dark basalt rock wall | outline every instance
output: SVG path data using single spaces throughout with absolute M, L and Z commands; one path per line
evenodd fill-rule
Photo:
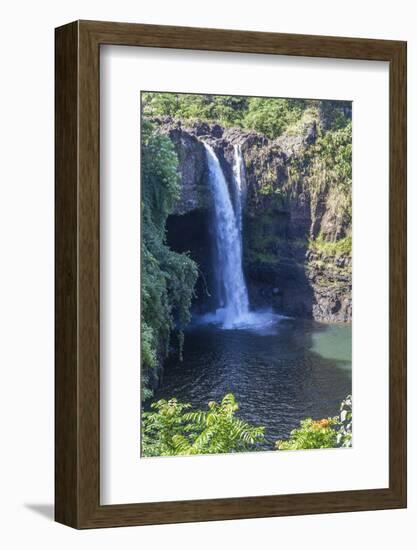
M 246 193 L 244 211 L 244 269 L 252 308 L 272 306 L 277 312 L 289 315 L 315 319 L 320 321 L 347 322 L 351 321 L 351 255 L 347 252 L 334 255 L 312 248 L 310 242 L 320 236 L 332 244 L 350 233 L 350 226 L 338 207 L 339 196 L 333 187 L 319 183 L 313 187 L 300 170 L 293 169 L 302 161 L 304 152 L 316 141 L 318 120 L 304 125 L 296 136 L 284 136 L 272 141 L 262 135 L 237 128 L 226 128 L 201 122 L 186 124 L 166 117 L 152 120 L 160 130 L 171 138 L 178 156 L 181 179 L 181 195 L 174 212 L 168 221 L 168 241 L 173 248 L 180 251 L 188 250 L 200 265 L 201 275 L 198 285 L 196 304 L 201 309 L 210 304 L 212 269 L 209 251 L 211 219 L 211 199 L 208 185 L 205 152 L 202 141 L 207 141 L 216 151 L 227 180 L 231 186 L 235 143 L 241 146 L 246 171 Z
M 209 207 L 210 195 L 207 186 L 207 181 L 205 151 L 203 144 L 198 138 L 197 133 L 183 130 L 179 122 L 174 122 L 170 117 L 160 119 L 156 117 L 153 121 L 159 128 L 162 133 L 167 134 L 173 143 L 179 160 L 179 168 L 181 179 L 181 196 L 175 208 L 174 215 L 182 215 L 197 210 L 205 209 Z

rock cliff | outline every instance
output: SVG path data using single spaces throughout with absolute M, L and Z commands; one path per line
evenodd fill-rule
M 236 128 L 226 128 L 201 122 L 186 123 L 166 117 L 152 119 L 155 126 L 172 140 L 178 156 L 181 181 L 181 194 L 173 215 L 168 219 L 167 236 L 170 245 L 179 251 L 189 250 L 198 263 L 201 272 L 197 289 L 197 304 L 202 307 L 212 301 L 211 282 L 211 259 L 207 253 L 211 227 L 211 199 L 207 183 L 207 169 L 203 140 L 209 142 L 215 150 L 232 191 L 232 175 L 235 144 L 240 144 L 245 165 L 246 193 L 244 208 L 243 241 L 244 245 L 244 269 L 252 308 L 271 306 L 279 313 L 331 322 L 350 322 L 352 313 L 351 294 L 352 269 L 351 254 L 351 223 L 345 195 L 339 192 L 336 185 L 324 177 L 319 167 L 314 168 L 311 152 L 317 138 L 317 128 L 326 121 L 313 119 L 303 122 L 294 135 L 284 135 L 272 141 L 260 134 Z

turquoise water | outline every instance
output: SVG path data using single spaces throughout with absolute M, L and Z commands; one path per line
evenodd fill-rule
M 323 358 L 336 361 L 337 366 L 351 369 L 351 358 L 352 342 L 351 325 L 344 325 L 336 324 L 334 325 L 325 325 L 325 330 L 320 330 L 312 334 L 312 344 L 311 351 L 317 353 Z

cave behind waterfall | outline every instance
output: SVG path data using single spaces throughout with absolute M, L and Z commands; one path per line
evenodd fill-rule
M 193 311 L 200 314 L 211 311 L 217 307 L 217 296 L 215 276 L 213 268 L 213 241 L 211 233 L 212 227 L 212 215 L 208 209 L 196 209 L 181 215 L 172 214 L 168 217 L 166 225 L 166 236 L 168 246 L 173 250 L 180 253 L 188 252 L 190 256 L 198 265 L 199 273 L 195 291 L 195 297 L 193 303 Z

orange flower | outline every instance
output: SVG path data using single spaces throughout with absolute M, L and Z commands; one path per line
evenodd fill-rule
M 322 428 L 326 428 L 330 426 L 330 422 L 329 419 L 325 419 L 326 418 L 316 421 L 313 422 L 314 427 L 319 429 Z

